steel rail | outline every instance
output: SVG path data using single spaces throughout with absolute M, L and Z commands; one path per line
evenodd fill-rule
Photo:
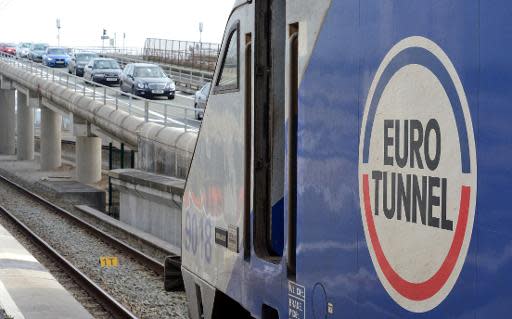
M 66 273 L 75 280 L 76 283 L 83 289 L 88 292 L 90 296 L 97 300 L 110 314 L 116 318 L 123 319 L 128 318 L 137 319 L 137 317 L 96 284 L 77 268 L 67 260 L 45 241 L 31 230 L 31 229 L 18 219 L 10 212 L 7 209 L 0 205 L 0 212 L 16 225 L 20 230 L 30 238 L 32 242 L 42 249 L 44 253 L 53 258 Z
M 22 186 L 12 181 L 1 175 L 0 176 L 0 181 L 13 187 L 24 194 L 47 207 L 61 216 L 73 222 L 79 226 L 89 231 L 102 240 L 127 254 L 145 266 L 154 271 L 157 275 L 164 276 L 164 264 L 110 235 L 91 224 L 83 220 L 69 212 L 59 207 L 42 197 L 34 193 Z

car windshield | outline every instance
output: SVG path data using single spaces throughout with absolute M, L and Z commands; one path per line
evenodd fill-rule
M 136 67 L 134 71 L 134 77 L 151 78 L 161 78 L 166 77 L 166 76 L 161 68 L 157 67 L 150 66 L 148 67 Z
M 34 50 L 46 50 L 47 46 L 43 45 L 41 45 L 37 44 L 39 45 L 34 45 Z
M 7 47 L 11 47 L 12 48 L 16 47 L 16 44 L 10 43 L 9 43 L 5 46 Z
M 210 88 L 211 83 L 210 82 L 206 84 L 205 84 L 202 89 L 201 91 L 203 95 L 208 95 Z
M 86 62 L 91 60 L 92 59 L 98 57 L 94 54 L 77 54 L 76 56 L 76 60 L 80 62 Z
M 21 46 L 21 48 L 30 48 L 31 44 L 29 43 L 22 43 Z
M 119 65 L 118 64 L 115 60 L 99 60 L 94 62 L 94 69 L 120 69 Z
M 63 55 L 67 54 L 67 53 L 66 49 L 58 48 L 50 48 L 52 49 L 48 49 L 48 54 L 59 55 Z

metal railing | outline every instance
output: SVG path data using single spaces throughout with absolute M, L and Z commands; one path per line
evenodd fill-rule
M 198 111 L 192 107 L 181 106 L 169 101 L 150 100 L 133 95 L 129 93 L 122 92 L 118 87 L 112 87 L 100 84 L 68 73 L 67 68 L 63 69 L 50 68 L 35 62 L 25 59 L 18 58 L 4 53 L 0 53 L 0 60 L 10 65 L 28 72 L 45 80 L 53 82 L 65 87 L 83 96 L 88 97 L 105 105 L 111 105 L 117 110 L 123 110 L 136 117 L 143 118 L 145 122 L 154 122 L 165 126 L 183 128 L 185 132 L 190 130 L 197 131 L 200 123 L 196 116 Z
M 132 48 L 125 49 L 113 48 L 89 47 L 78 47 L 73 49 L 74 52 L 94 52 L 103 57 L 113 58 L 117 60 L 120 64 L 125 65 L 129 63 L 153 63 L 159 65 L 176 83 L 180 90 L 190 93 L 193 93 L 201 88 L 206 83 L 212 81 L 213 74 L 213 70 L 206 70 L 185 65 L 173 64 L 171 60 L 159 60 L 150 56 L 146 56 L 144 49 Z
M 191 69 L 176 67 L 166 64 L 151 62 L 138 58 L 111 53 L 102 53 L 102 57 L 107 57 L 115 59 L 123 66 L 129 63 L 153 63 L 159 65 L 175 82 L 179 89 L 185 91 L 189 88 L 189 92 L 194 92 L 198 90 L 206 83 L 212 81 L 213 74 L 208 72 Z

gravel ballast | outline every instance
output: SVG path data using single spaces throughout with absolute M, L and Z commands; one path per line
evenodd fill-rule
M 98 238 L 50 210 L 45 206 L 35 201 L 7 184 L 0 182 L 0 203 L 13 214 L 58 251 L 62 255 L 116 299 L 141 318 L 188 318 L 185 294 L 181 292 L 164 292 L 163 287 L 163 278 L 158 275 Z M 118 256 L 120 265 L 116 268 L 102 269 L 98 266 L 100 256 Z

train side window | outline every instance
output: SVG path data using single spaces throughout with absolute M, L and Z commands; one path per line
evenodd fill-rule
M 239 21 L 233 27 L 230 33 L 228 38 L 228 42 L 222 62 L 221 70 L 219 74 L 218 79 L 216 84 L 215 93 L 224 93 L 238 91 L 239 89 Z

